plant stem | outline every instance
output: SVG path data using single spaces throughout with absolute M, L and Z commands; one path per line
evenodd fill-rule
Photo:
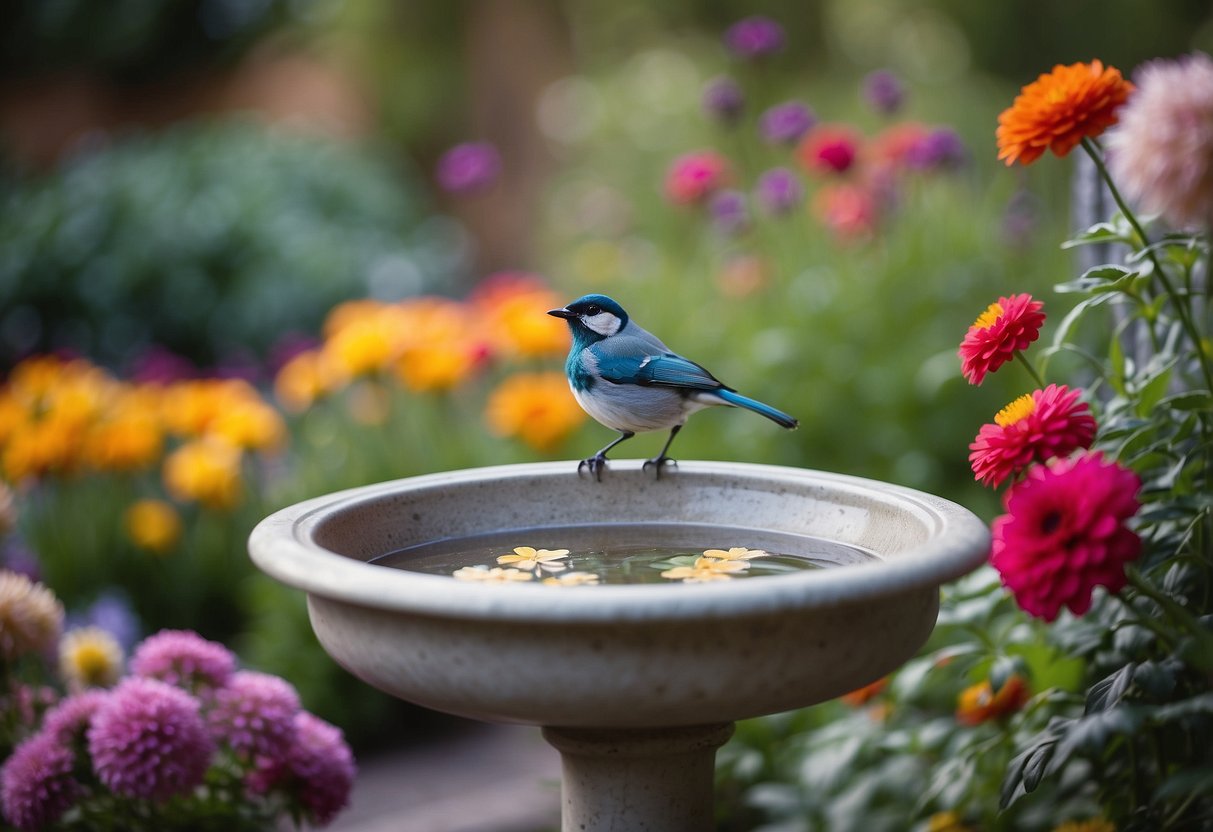
M 1014 350 L 1014 357 L 1026 368 L 1028 372 L 1039 388 L 1047 387 L 1045 382 L 1032 364 L 1020 350 Z

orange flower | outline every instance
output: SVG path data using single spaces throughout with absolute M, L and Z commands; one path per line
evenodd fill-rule
M 1085 138 L 1097 137 L 1118 121 L 1117 110 L 1127 99 L 1134 88 L 1114 67 L 1105 67 L 1098 59 L 1088 64 L 1079 62 L 1068 66 L 1056 65 L 1051 73 L 1040 75 L 1036 81 L 1023 87 L 1011 106 L 1000 114 L 996 134 L 999 151 L 998 158 L 1009 166 L 1017 162 L 1028 166 L 1048 150 L 1062 158 Z
M 841 701 L 853 707 L 859 707 L 867 703 L 884 690 L 888 684 L 888 676 L 879 679 L 867 685 L 852 691 L 840 697 Z
M 956 711 L 956 721 L 966 725 L 977 725 L 993 719 L 1002 718 L 1021 709 L 1030 696 L 1026 682 L 1018 675 L 1011 675 L 997 692 L 993 691 L 991 683 L 987 680 L 967 688 L 960 694 Z
M 124 514 L 124 523 L 126 531 L 131 540 L 139 547 L 158 554 L 163 554 L 172 549 L 180 537 L 182 529 L 181 519 L 175 508 L 165 501 L 153 499 L 142 499 L 131 505 Z
M 486 323 L 495 343 L 504 352 L 525 357 L 539 357 L 551 355 L 564 355 L 569 349 L 569 332 L 564 322 L 545 314 L 547 310 L 563 305 L 562 299 L 533 274 L 507 272 L 491 275 L 477 287 L 471 298 L 478 317 Z
M 486 415 L 490 428 L 498 435 L 519 438 L 537 451 L 546 452 L 551 451 L 584 421 L 585 415 L 573 397 L 563 373 L 557 372 L 519 373 L 507 379 L 490 395 Z
M 299 413 L 309 408 L 316 400 L 341 387 L 348 379 L 330 355 L 322 350 L 308 350 L 295 355 L 277 373 L 274 383 L 275 395 L 285 408 L 294 413 Z
M 235 506 L 242 496 L 241 471 L 241 453 L 238 447 L 218 438 L 204 438 L 184 444 L 166 459 L 163 470 L 165 486 L 174 498 L 183 501 L 196 501 L 209 508 L 226 509 Z
M 90 465 L 101 471 L 133 471 L 148 467 L 160 456 L 163 446 L 163 428 L 159 415 L 159 395 L 153 388 L 124 388 L 105 414 L 89 431 L 84 451 Z

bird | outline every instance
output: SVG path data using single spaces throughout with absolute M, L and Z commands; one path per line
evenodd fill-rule
M 578 474 L 587 469 L 598 482 L 607 466 L 607 453 L 637 433 L 665 430 L 671 431 L 659 455 L 644 462 L 643 470 L 653 469 L 658 480 L 665 465 L 677 463 L 669 457 L 669 448 L 690 415 L 706 407 L 719 405 L 739 407 L 758 413 L 786 429 L 797 429 L 799 421 L 791 416 L 724 385 L 704 367 L 672 351 L 661 340 L 638 325 L 616 301 L 602 294 L 588 294 L 546 314 L 566 320 L 573 338 L 564 370 L 574 397 L 589 416 L 620 435 L 595 454 L 579 463 Z

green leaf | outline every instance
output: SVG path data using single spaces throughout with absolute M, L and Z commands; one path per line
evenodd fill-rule
M 1128 705 L 1122 704 L 1111 709 L 1093 713 L 1072 721 L 1058 744 L 1057 753 L 1062 759 L 1068 759 L 1074 752 L 1090 756 L 1098 756 L 1107 748 L 1115 737 L 1132 735 L 1142 723 L 1142 717 L 1140 711 Z
M 1107 264 L 1088 269 L 1084 274 L 1074 280 L 1059 284 L 1053 288 L 1060 293 L 1084 293 L 1091 294 L 1125 292 L 1131 288 L 1135 280 L 1141 275 L 1140 271 L 1113 264 Z
M 1046 735 L 1035 745 L 1030 747 L 1012 759 L 1005 774 L 1000 792 L 1000 808 L 1005 809 L 1020 796 L 1019 791 L 1022 786 L 1023 793 L 1029 793 L 1034 790 L 1041 780 L 1055 749 L 1056 737 L 1052 735 Z
M 1194 390 L 1165 397 L 1158 402 L 1158 406 L 1184 411 L 1213 411 L 1213 394 L 1204 390 Z
M 1133 683 L 1149 696 L 1159 699 L 1170 695 L 1178 684 L 1176 663 L 1172 661 L 1161 662 L 1147 661 L 1139 665 L 1133 673 Z
M 1129 663 L 1093 685 L 1088 693 L 1086 702 L 1085 713 L 1090 714 L 1108 710 L 1119 703 L 1132 683 L 1137 664 Z
M 1176 772 L 1165 780 L 1154 793 L 1154 801 L 1161 802 L 1186 797 L 1190 795 L 1207 795 L 1213 793 L 1213 767 L 1204 767 L 1190 768 Z
M 1060 244 L 1063 250 L 1085 245 L 1116 243 L 1130 244 L 1130 239 L 1121 233 L 1115 224 L 1109 222 L 1100 222 Z
M 1213 716 L 1213 692 L 1209 692 L 1178 702 L 1159 707 L 1153 711 L 1152 717 L 1156 722 L 1163 723 L 1184 719 L 1188 717 L 1201 715 L 1206 716 Z

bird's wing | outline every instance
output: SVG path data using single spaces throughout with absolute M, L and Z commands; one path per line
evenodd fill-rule
M 615 339 L 608 339 L 596 345 L 597 370 L 603 379 L 615 383 L 699 390 L 718 390 L 724 386 L 704 368 L 692 361 L 670 352 L 659 353 L 642 350 L 620 349 L 627 344 L 611 344 Z

